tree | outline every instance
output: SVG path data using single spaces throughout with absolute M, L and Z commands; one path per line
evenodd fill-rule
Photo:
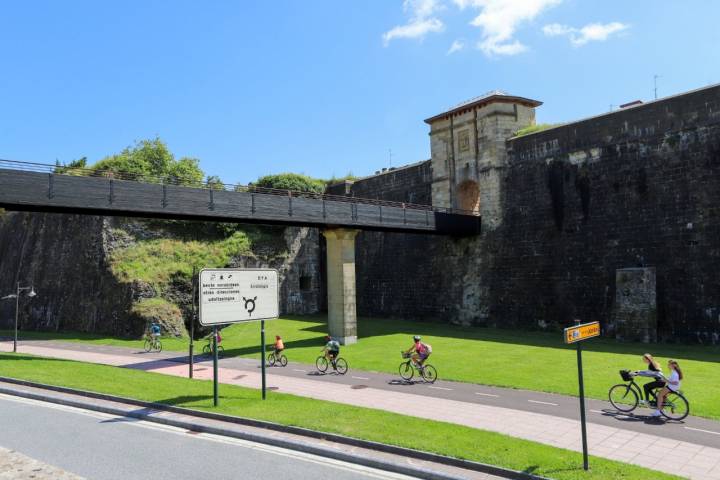
M 168 173 L 169 181 L 180 185 L 191 186 L 199 186 L 202 182 L 204 175 L 199 166 L 199 160 L 194 158 L 184 157 L 169 166 Z
M 253 185 L 258 187 L 289 190 L 296 191 L 318 193 L 323 193 L 325 189 L 325 182 L 321 180 L 312 178 L 308 176 L 294 173 L 281 173 L 283 174 L 270 175 L 264 176 L 258 179 Z
M 207 177 L 206 183 L 209 188 L 215 190 L 224 190 L 224 185 L 219 176 L 213 175 Z

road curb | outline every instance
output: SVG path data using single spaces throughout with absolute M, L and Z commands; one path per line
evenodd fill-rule
M 493 475 L 514 480 L 549 480 L 544 477 L 487 464 L 449 457 L 437 454 L 329 433 L 264 421 L 195 410 L 111 395 L 57 386 L 0 376 L 0 382 L 64 393 L 90 398 L 134 405 L 142 408 L 231 423 L 301 436 L 401 456 Z M 191 422 L 152 416 L 152 412 L 129 412 L 119 409 L 29 392 L 24 392 L 0 387 L 0 393 L 116 415 L 126 416 L 194 431 L 232 437 L 250 441 L 332 458 L 343 461 L 429 480 L 462 480 L 462 478 L 442 473 L 425 470 L 381 460 L 377 460 L 302 443 L 196 424 Z

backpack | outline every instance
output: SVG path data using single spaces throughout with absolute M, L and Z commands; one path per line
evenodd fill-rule
M 424 345 L 426 352 L 428 355 L 432 353 L 432 346 L 429 344 L 423 342 L 422 345 Z

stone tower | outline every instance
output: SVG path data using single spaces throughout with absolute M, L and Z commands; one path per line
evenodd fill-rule
M 499 91 L 494 91 L 463 103 L 447 111 L 425 120 L 430 126 L 432 173 L 432 197 L 434 206 L 470 210 L 481 214 L 484 230 L 497 228 L 502 218 L 500 191 L 502 172 L 506 165 L 506 140 L 511 137 L 520 129 L 535 124 L 535 110 L 542 102 L 526 98 L 509 95 Z

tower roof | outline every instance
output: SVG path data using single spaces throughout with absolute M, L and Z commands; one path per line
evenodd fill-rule
M 494 90 L 482 95 L 465 101 L 451 108 L 446 111 L 426 119 L 424 121 L 429 124 L 437 120 L 443 119 L 455 114 L 461 113 L 492 103 L 517 103 L 534 108 L 542 105 L 542 102 L 524 97 L 514 96 L 500 90 Z

